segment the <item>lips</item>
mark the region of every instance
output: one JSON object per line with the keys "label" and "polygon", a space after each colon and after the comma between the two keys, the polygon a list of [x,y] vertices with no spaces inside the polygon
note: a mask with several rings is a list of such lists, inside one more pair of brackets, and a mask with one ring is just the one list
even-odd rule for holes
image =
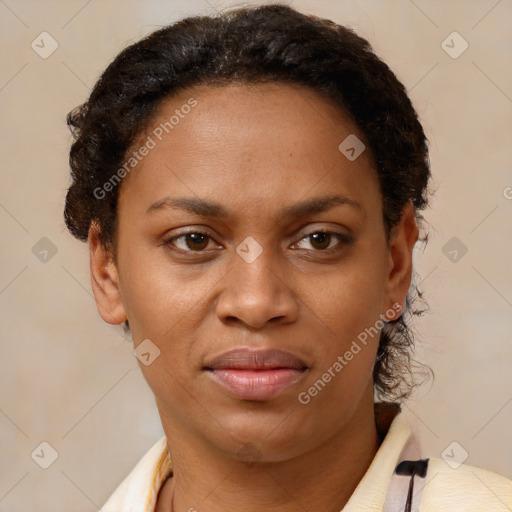
{"label": "lips", "polygon": [[246,349],[236,349],[224,353],[206,363],[203,369],[212,377],[214,381],[226,390],[233,396],[240,399],[262,401],[270,400],[302,379],[308,368],[305,362],[300,358],[289,352],[277,349],[252,350]]}
{"label": "lips", "polygon": [[277,349],[264,349],[258,350],[240,349],[236,349],[224,353],[215,358],[204,366],[208,369],[236,369],[263,370],[284,368],[301,369],[307,368],[307,365],[301,359],[289,352]]}

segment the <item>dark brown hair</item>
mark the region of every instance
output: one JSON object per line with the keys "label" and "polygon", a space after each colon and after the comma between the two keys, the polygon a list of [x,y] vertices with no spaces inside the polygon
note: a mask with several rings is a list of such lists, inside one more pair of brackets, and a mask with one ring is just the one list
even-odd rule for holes
{"label": "dark brown hair", "polygon": [[[369,43],[353,31],[330,20],[300,13],[287,5],[274,4],[264,6],[233,9],[216,16],[189,17],[158,30],[122,51],[106,69],[94,87],[88,100],[68,114],[67,121],[74,137],[70,153],[72,183],[67,193],[64,216],[68,230],[79,239],[86,242],[91,221],[99,224],[101,243],[115,254],[116,208],[121,183],[98,198],[97,190],[102,188],[120,167],[133,144],[149,125],[161,101],[179,91],[195,85],[250,84],[274,82],[308,86],[329,99],[350,115],[363,134],[373,156],[383,199],[383,215],[387,237],[401,218],[404,206],[410,201],[414,204],[417,221],[423,220],[419,212],[427,206],[430,172],[426,137],[405,89],[388,66],[374,54]],[[374,372],[375,393],[381,398],[406,399],[414,386],[411,365],[414,342],[406,317],[424,312],[413,308],[411,304],[422,297],[416,286],[412,286],[407,298],[405,311],[399,319],[385,324],[381,332]]]}

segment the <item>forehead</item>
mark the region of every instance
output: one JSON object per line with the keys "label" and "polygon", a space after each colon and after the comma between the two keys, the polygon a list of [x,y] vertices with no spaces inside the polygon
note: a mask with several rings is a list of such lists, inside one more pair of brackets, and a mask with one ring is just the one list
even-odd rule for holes
{"label": "forehead", "polygon": [[363,146],[364,137],[345,111],[310,88],[297,85],[271,83],[254,85],[199,86],[183,90],[162,102],[150,124],[134,146],[135,151],[144,145],[152,147],[124,179],[130,184],[127,188],[136,194],[137,200],[145,200],[147,204],[172,195],[222,198],[236,207],[270,204],[274,201],[288,204],[308,196],[336,192],[357,200],[365,197],[372,199],[369,188],[379,189],[368,145],[353,161],[343,151],[343,141],[360,141],[359,151]]}

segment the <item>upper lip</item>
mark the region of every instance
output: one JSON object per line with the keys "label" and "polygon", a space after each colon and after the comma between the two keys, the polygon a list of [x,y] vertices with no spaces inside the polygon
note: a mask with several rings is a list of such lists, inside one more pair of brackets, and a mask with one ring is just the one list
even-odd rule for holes
{"label": "upper lip", "polygon": [[205,364],[205,369],[237,369],[264,370],[284,368],[301,369],[306,369],[307,365],[304,361],[290,352],[274,348],[270,349],[252,349],[242,348],[228,351],[209,361]]}

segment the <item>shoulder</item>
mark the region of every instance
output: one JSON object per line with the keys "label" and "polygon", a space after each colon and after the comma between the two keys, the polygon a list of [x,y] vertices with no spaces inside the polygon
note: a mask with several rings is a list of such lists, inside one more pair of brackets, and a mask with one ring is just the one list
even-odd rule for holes
{"label": "shoulder", "polygon": [[160,486],[171,470],[170,461],[167,450],[167,442],[165,436],[156,442],[120,484],[101,509],[101,512],[144,512],[153,511]]}
{"label": "shoulder", "polygon": [[420,507],[420,512],[448,511],[457,512],[480,512],[484,510],[491,510],[495,512],[510,512],[512,508],[512,480],[493,472],[480,468],[464,464],[455,469],[449,466],[443,459],[430,457]]}

